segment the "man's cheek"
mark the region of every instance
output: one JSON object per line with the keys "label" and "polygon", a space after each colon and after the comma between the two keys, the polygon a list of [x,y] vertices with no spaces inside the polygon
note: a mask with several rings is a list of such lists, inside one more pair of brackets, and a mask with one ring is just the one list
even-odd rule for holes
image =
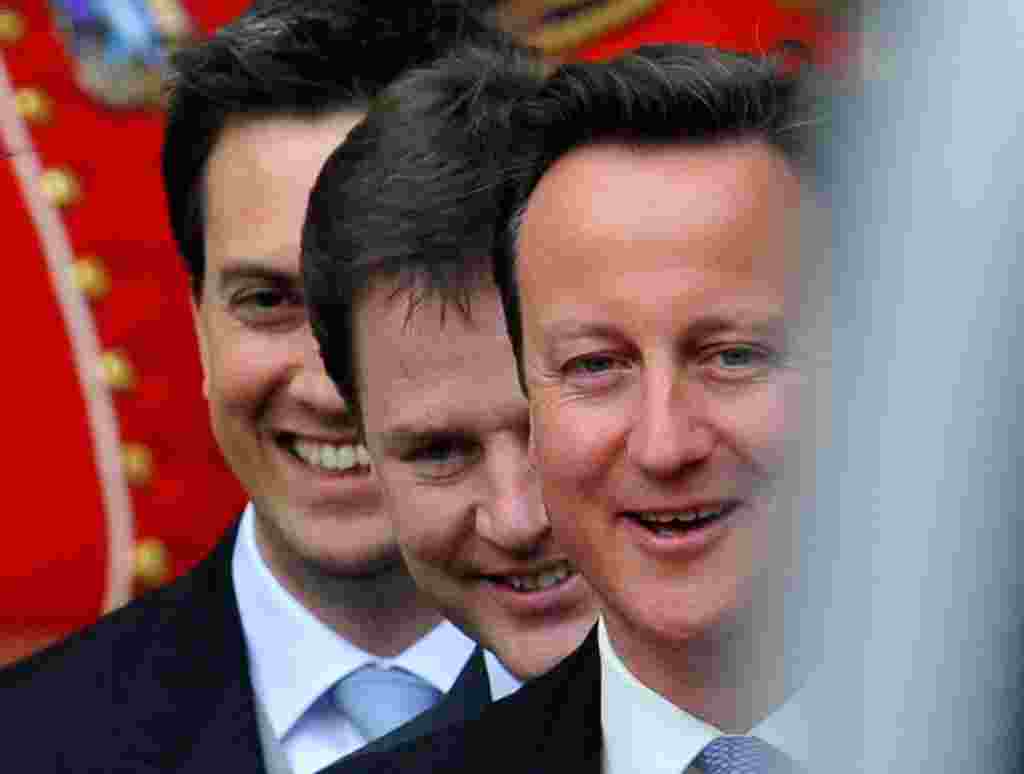
{"label": "man's cheek", "polygon": [[533,415],[535,424],[532,430],[536,465],[542,480],[562,482],[567,486],[572,486],[581,494],[578,488],[593,482],[603,474],[614,448],[616,422],[613,416],[603,411],[586,410],[579,406],[562,405],[536,411]]}

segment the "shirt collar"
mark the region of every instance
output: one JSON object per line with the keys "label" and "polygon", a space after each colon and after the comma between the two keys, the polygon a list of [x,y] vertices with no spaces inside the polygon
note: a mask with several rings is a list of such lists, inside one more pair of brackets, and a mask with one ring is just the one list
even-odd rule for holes
{"label": "shirt collar", "polygon": [[283,739],[318,698],[339,680],[367,663],[400,666],[423,678],[445,693],[449,690],[475,644],[446,620],[396,657],[390,659],[377,657],[353,645],[316,618],[280,584],[262,558],[255,540],[254,508],[250,502],[243,514],[232,560],[232,576],[249,657],[253,688],[266,710],[271,727],[279,739]]}
{"label": "shirt collar", "polygon": [[[706,745],[723,734],[720,730],[683,710],[637,680],[614,651],[602,617],[599,621],[599,649],[601,664],[601,710],[605,744],[605,773],[612,774],[643,770],[652,774],[678,774],[685,771]],[[797,761],[807,761],[807,738],[798,693],[753,728],[750,733],[773,745]]]}
{"label": "shirt collar", "polygon": [[492,701],[497,701],[512,694],[522,686],[523,682],[513,675],[491,651],[485,650],[484,657],[491,693]]}
{"label": "shirt collar", "polygon": [[[754,727],[750,733],[784,752],[792,759],[806,766],[810,759],[810,749],[807,717],[804,710],[812,704],[808,699],[816,689],[817,682],[812,674],[803,687],[792,694],[785,702]],[[819,707],[828,705],[815,704]]]}

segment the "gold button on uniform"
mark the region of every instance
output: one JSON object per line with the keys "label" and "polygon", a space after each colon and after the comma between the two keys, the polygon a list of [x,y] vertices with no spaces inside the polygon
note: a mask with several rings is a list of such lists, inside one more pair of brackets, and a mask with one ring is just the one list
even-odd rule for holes
{"label": "gold button on uniform", "polygon": [[20,41],[25,32],[25,22],[23,16],[12,9],[0,7],[0,45],[12,45]]}
{"label": "gold button on uniform", "polygon": [[72,266],[73,281],[78,290],[91,300],[97,301],[103,298],[109,293],[111,285],[110,277],[101,260],[97,256],[87,255],[75,260]]}
{"label": "gold button on uniform", "polygon": [[154,466],[152,453],[146,446],[136,443],[124,443],[122,447],[121,457],[124,475],[129,484],[135,486],[143,486],[149,483],[152,478]]}
{"label": "gold button on uniform", "polygon": [[44,124],[50,122],[53,116],[53,101],[45,91],[34,87],[22,87],[15,92],[15,102],[18,115],[31,124]]}
{"label": "gold button on uniform", "polygon": [[104,352],[101,358],[101,367],[104,380],[111,389],[119,391],[127,391],[132,389],[136,386],[137,380],[136,373],[134,368],[124,353],[116,350]]}
{"label": "gold button on uniform", "polygon": [[75,203],[81,198],[81,187],[77,178],[71,171],[64,168],[53,168],[43,172],[40,178],[40,184],[43,194],[53,206],[63,208]]}
{"label": "gold button on uniform", "polygon": [[147,588],[153,588],[166,582],[170,577],[170,557],[166,547],[161,541],[155,538],[147,538],[138,542],[135,548],[134,565],[135,578],[143,586]]}

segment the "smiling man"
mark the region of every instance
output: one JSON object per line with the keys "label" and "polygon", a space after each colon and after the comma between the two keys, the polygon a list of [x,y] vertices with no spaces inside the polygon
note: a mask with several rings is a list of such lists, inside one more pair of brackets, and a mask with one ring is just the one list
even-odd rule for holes
{"label": "smiling man", "polygon": [[[328,371],[353,405],[382,486],[403,555],[414,577],[448,617],[483,645],[491,676],[508,669],[521,681],[547,671],[579,644],[596,618],[589,587],[554,540],[527,452],[529,422],[527,402],[520,391],[497,290],[492,280],[490,251],[496,214],[496,167],[430,141],[454,131],[453,111],[483,70],[514,62],[517,83],[503,82],[497,92],[478,88],[473,99],[504,105],[510,86],[528,92],[542,82],[540,65],[525,52],[481,50],[470,60],[453,59],[407,75],[380,97],[380,107],[327,160],[311,195],[303,239],[303,266],[312,318]],[[508,693],[508,683],[493,686],[495,699]]]}
{"label": "smiling man", "polygon": [[[473,647],[415,587],[401,558],[365,448],[359,444],[352,413],[327,376],[310,328],[298,262],[301,230],[309,191],[325,159],[362,117],[373,94],[406,67],[431,59],[464,34],[491,35],[457,3],[426,3],[388,15],[363,3],[266,3],[252,13],[241,31],[223,32],[207,46],[178,56],[164,158],[172,223],[193,278],[195,319],[213,428],[228,461],[251,495],[252,503],[243,516],[232,558],[232,575],[249,656],[265,751],[278,750],[295,772],[314,771],[363,746],[433,704],[451,688]],[[402,695],[390,691],[391,684],[409,687]]]}
{"label": "smiling man", "polygon": [[207,41],[176,55],[163,160],[170,219],[192,280],[195,323],[212,425],[225,457],[252,498],[238,525],[194,572],[3,676],[7,730],[19,746],[4,753],[7,764],[28,770],[147,771],[204,772],[220,768],[310,774],[374,740],[436,702],[458,684],[461,697],[478,705],[491,699],[486,676],[464,668],[475,646],[415,586],[396,547],[393,529],[350,410],[326,374],[311,331],[299,269],[300,238],[307,197],[322,163],[364,114],[373,96],[407,67],[431,61],[455,41],[496,36],[457,2],[427,2],[382,9],[369,2],[262,1]]}
{"label": "smiling man", "polygon": [[[573,771],[729,774],[790,770],[807,758],[795,645],[785,625],[785,597],[798,584],[796,499],[789,473],[802,460],[801,429],[816,352],[805,334],[806,267],[816,265],[804,240],[816,128],[824,116],[800,78],[782,73],[773,63],[682,44],[646,48],[609,63],[562,66],[534,91],[509,90],[508,103],[495,111],[474,98],[465,134],[436,142],[484,162],[493,148],[512,148],[504,163],[496,275],[531,419],[530,447],[557,543],[593,586],[603,614],[588,641],[555,668],[471,723],[366,762],[370,772]],[[518,739],[496,762],[492,750],[511,728]],[[513,77],[492,66],[479,84]],[[436,176],[461,174],[457,164]]]}

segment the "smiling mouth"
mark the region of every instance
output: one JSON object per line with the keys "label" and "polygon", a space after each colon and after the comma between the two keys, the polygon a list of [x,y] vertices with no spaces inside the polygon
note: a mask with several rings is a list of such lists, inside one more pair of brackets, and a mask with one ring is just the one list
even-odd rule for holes
{"label": "smiling mouth", "polygon": [[627,511],[624,515],[656,535],[670,537],[700,530],[728,517],[738,507],[735,502],[720,505],[675,511]]}
{"label": "smiling mouth", "polygon": [[529,593],[547,590],[565,584],[578,573],[568,561],[563,560],[555,565],[537,573],[516,575],[511,574],[486,576],[488,581],[520,593]]}
{"label": "smiling mouth", "polygon": [[279,441],[284,449],[295,458],[309,466],[325,472],[334,473],[368,473],[371,468],[371,461],[367,449],[362,444],[335,444],[301,438],[297,436],[287,434],[280,437]]}

